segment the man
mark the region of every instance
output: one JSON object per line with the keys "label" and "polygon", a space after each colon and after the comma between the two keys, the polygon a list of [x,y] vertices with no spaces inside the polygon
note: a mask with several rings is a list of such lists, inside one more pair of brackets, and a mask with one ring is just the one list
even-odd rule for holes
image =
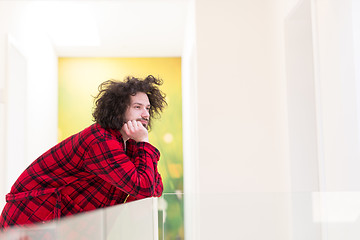
{"label": "man", "polygon": [[99,86],[99,93],[96,98],[93,116],[95,123],[82,131],[66,139],[50,149],[34,161],[20,176],[12,187],[10,193],[6,195],[6,204],[0,217],[0,227],[4,228],[14,225],[22,225],[50,220],[82,212],[119,204],[138,199],[161,196],[163,189],[162,179],[157,169],[157,164],[160,154],[158,150],[148,142],[148,130],[151,126],[151,116],[160,114],[166,105],[165,96],[157,87],[163,83],[151,75],[143,79],[139,79],[131,77],[126,78],[124,82],[106,81]]}

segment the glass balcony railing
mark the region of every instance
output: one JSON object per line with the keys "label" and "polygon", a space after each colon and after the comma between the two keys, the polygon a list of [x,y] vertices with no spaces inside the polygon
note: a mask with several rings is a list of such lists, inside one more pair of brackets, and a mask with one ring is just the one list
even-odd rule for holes
{"label": "glass balcony railing", "polygon": [[179,240],[184,239],[184,193],[164,193],[158,200],[158,224],[159,240]]}
{"label": "glass balcony railing", "polygon": [[151,240],[158,239],[158,210],[157,206],[158,202],[158,198],[148,198],[140,200],[102,209],[100,209],[63,218],[59,221],[54,221],[46,223],[33,225],[25,227],[13,227],[0,235],[0,240],[40,240],[44,239],[49,240],[79,240],[83,239],[90,240],[135,239]]}
{"label": "glass balcony railing", "polygon": [[[201,239],[235,239],[258,240],[268,239],[285,240],[354,240],[360,239],[360,192],[265,193],[257,193],[212,194],[202,194],[197,196],[201,203],[196,210],[201,230]],[[140,240],[177,240],[184,239],[184,199],[193,197],[181,193],[165,194],[159,198],[149,198],[124,204],[66,217],[58,221],[24,227],[13,227],[4,233],[0,234],[0,240],[35,240],[39,239],[58,240],[77,240],[81,239],[92,240],[133,239]]]}

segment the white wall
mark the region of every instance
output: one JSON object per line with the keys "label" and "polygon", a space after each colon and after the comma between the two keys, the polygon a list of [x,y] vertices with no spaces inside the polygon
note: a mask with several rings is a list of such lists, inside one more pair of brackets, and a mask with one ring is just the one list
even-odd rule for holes
{"label": "white wall", "polygon": [[[360,235],[359,227],[360,223],[359,195],[360,185],[359,119],[359,100],[360,94],[358,73],[359,69],[358,61],[359,57],[359,48],[358,33],[359,20],[357,16],[359,9],[358,1],[346,0],[334,0],[330,1],[318,0],[312,5],[315,13],[314,23],[316,28],[315,42],[316,72],[318,87],[318,95],[320,106],[318,113],[321,119],[319,126],[321,142],[320,148],[323,153],[319,161],[321,167],[319,172],[320,176],[320,191],[326,192],[322,198],[324,203],[322,208],[323,236],[330,240],[342,238],[347,239],[358,239]],[[336,215],[334,209],[342,212],[342,216]],[[326,205],[332,202],[337,202],[336,206]]]}
{"label": "white wall", "polygon": [[[358,14],[360,11],[360,1],[354,0],[352,2],[352,17],[353,39],[353,47],[354,59],[355,77],[357,96],[357,119],[360,119],[360,66],[360,15]],[[358,136],[360,136],[360,127],[358,127]]]}
{"label": "white wall", "polygon": [[[5,158],[6,157],[5,152],[5,143],[6,145],[5,136],[6,127],[5,124],[5,99],[6,101],[5,92],[5,56],[4,51],[1,51],[4,53],[0,54],[0,207],[1,209],[4,205],[5,201],[4,197],[5,195],[6,171]],[[5,50],[6,43],[4,34],[0,34],[0,45],[2,49],[3,50]],[[2,19],[0,19],[0,22],[3,22]],[[0,17],[1,18],[1,14]]]}
{"label": "white wall", "polygon": [[198,158],[199,209],[199,234],[202,239],[290,239],[290,212],[288,195],[282,193],[290,191],[290,183],[287,136],[286,87],[284,75],[283,22],[284,7],[282,1],[264,1],[260,0],[236,1],[218,1],[196,0],[196,46],[197,106]]}
{"label": "white wall", "polygon": [[319,93],[322,106],[320,110],[322,117],[323,147],[324,155],[322,175],[324,180],[323,185],[323,191],[360,191],[359,168],[360,170],[359,151],[359,132],[357,98],[359,91],[357,88],[354,55],[354,45],[359,43],[354,42],[353,35],[352,0],[346,0],[342,1],[336,0],[331,1],[317,0],[315,6],[317,14],[317,36],[318,76],[320,84]]}
{"label": "white wall", "polygon": [[190,0],[188,4],[188,12],[186,26],[186,32],[184,41],[184,45],[182,57],[182,86],[183,122],[183,157],[184,179],[184,192],[186,197],[184,199],[184,225],[185,239],[200,239],[199,233],[198,228],[199,230],[199,192],[198,179],[199,165],[197,160],[198,158],[198,140],[197,101],[197,75],[196,66],[196,37],[195,14],[195,0]]}
{"label": "white wall", "polygon": [[[188,134],[196,139],[193,146],[199,146],[196,150],[188,147],[190,155],[184,160],[195,169],[192,185],[188,184],[191,191],[197,191],[189,205],[196,212],[190,215],[195,232],[190,234],[195,239],[241,238],[251,239],[338,239],[339,234],[346,232],[349,239],[357,239],[359,222],[346,221],[346,212],[358,215],[357,192],[359,188],[359,128],[358,121],[360,92],[358,78],[359,54],[359,19],[356,14],[359,5],[357,1],[323,0],[249,1],[209,1],[197,0],[195,11],[195,47],[191,46],[184,58],[195,62],[196,68],[192,71],[188,65],[186,71],[191,73],[193,91],[188,91],[190,98],[196,98],[195,106],[190,107],[195,122],[188,129]],[[333,191],[334,194],[317,194],[325,191]],[[342,218],[335,217],[337,212],[343,212]]]}
{"label": "white wall", "polygon": [[[9,34],[8,38],[7,52],[6,86],[6,94],[7,92],[5,108],[6,120],[5,118],[6,132],[5,138],[6,146],[5,150],[7,162],[6,163],[6,168],[7,182],[6,189],[10,189],[12,184],[21,173],[23,171],[20,167],[26,166],[27,144],[27,118],[28,98],[27,90],[28,86],[27,75],[27,60],[13,38]],[[17,159],[14,161],[10,161],[10,159]]]}
{"label": "white wall", "polygon": [[[25,75],[26,79],[26,87],[25,92],[27,101],[25,106],[26,110],[17,116],[9,114],[5,115],[5,110],[1,116],[2,126],[0,129],[2,138],[1,145],[1,167],[1,174],[2,178],[0,182],[0,196],[5,196],[14,180],[18,176],[9,175],[4,170],[11,164],[18,163],[18,173],[24,170],[26,166],[42,153],[57,142],[57,57],[48,38],[41,29],[41,25],[44,19],[37,19],[36,12],[31,10],[31,2],[11,1],[0,1],[0,82],[5,94],[4,103],[6,111],[13,111],[8,108],[8,104],[11,99],[5,95],[10,91],[9,86],[15,86],[13,82],[9,82],[9,74],[14,67],[7,59],[11,59],[11,53],[8,55],[9,35],[16,45],[15,49],[23,56],[27,70]],[[16,120],[15,118],[26,116],[26,122],[25,129],[26,133],[22,133],[22,138],[26,135],[25,144],[20,149],[15,144],[5,140],[14,132],[9,132],[8,123]],[[25,153],[23,157],[14,159],[11,157],[15,151],[21,151]],[[5,199],[1,197],[0,202],[0,209],[4,205]]]}
{"label": "white wall", "polygon": [[314,59],[313,29],[311,0],[300,1],[287,11],[284,21],[285,31],[286,80],[287,84],[288,123],[289,129],[289,154],[291,178],[292,204],[292,218],[293,226],[292,235],[294,239],[321,239],[321,228],[320,224],[315,224],[313,220],[313,211],[312,207],[313,201],[311,193],[320,191],[319,178],[319,161],[318,124],[319,120],[317,112],[318,107],[317,102]]}

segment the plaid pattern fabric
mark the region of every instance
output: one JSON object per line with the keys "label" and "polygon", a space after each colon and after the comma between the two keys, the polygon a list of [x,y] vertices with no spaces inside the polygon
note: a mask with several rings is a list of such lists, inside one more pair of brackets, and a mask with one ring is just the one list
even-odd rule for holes
{"label": "plaid pattern fabric", "polygon": [[119,131],[102,128],[99,124],[94,124],[82,131],[66,139],[47,151],[32,163],[20,176],[12,187],[10,192],[6,197],[7,202],[0,217],[0,227],[4,228],[13,225],[22,225],[32,223],[41,222],[95,209],[114,205],[137,199],[154,196],[161,196],[163,189],[162,179],[157,169],[157,165],[160,155],[159,151],[149,143],[143,142],[137,143],[130,138],[126,143],[126,150]]}

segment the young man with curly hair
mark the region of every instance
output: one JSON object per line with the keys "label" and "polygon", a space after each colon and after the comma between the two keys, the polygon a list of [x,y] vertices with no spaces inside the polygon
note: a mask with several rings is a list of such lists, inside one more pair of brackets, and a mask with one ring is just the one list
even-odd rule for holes
{"label": "young man with curly hair", "polygon": [[162,179],[156,167],[161,153],[148,141],[148,130],[151,126],[151,121],[154,116],[159,116],[166,104],[165,96],[157,87],[163,83],[151,75],[143,79],[128,77],[122,83],[110,80],[103,83],[99,86],[99,93],[96,98],[93,116],[95,123],[87,128],[57,144],[39,157],[23,172],[12,187],[10,193],[6,195],[6,204],[0,217],[0,228],[4,228],[14,225],[23,225],[57,219],[61,217],[127,202],[152,196],[157,197],[161,196],[163,189]]}

